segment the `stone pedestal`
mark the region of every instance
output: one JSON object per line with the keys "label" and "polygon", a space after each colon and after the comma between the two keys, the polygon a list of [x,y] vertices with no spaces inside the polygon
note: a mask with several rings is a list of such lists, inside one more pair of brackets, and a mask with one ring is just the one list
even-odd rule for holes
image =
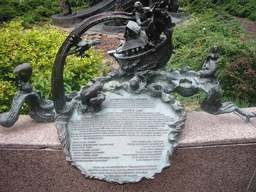
{"label": "stone pedestal", "polygon": [[[85,178],[80,171],[76,169],[66,161],[61,149],[61,145],[58,139],[56,128],[53,123],[37,123],[28,116],[21,116],[15,125],[11,128],[6,128],[0,127],[0,187],[1,191],[107,191],[170,191],[174,192],[201,191],[247,191],[256,191],[256,179],[253,175],[256,168],[256,119],[251,119],[251,123],[248,124],[244,122],[244,118],[234,113],[215,116],[202,112],[193,112],[187,114],[187,118],[186,125],[180,138],[179,147],[171,162],[171,166],[165,169],[152,180],[148,180],[144,179],[138,183],[132,184],[118,184],[92,179]],[[249,108],[245,111],[256,111],[256,108]]]}

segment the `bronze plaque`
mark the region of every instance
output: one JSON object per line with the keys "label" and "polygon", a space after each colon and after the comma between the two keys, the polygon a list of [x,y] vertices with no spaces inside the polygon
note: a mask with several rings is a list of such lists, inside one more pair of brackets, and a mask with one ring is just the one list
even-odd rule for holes
{"label": "bronze plaque", "polygon": [[158,98],[154,98],[145,94],[140,95],[129,93],[125,91],[119,91],[119,93],[111,93],[102,104],[102,111],[95,113],[81,113],[77,107],[68,122],[67,127],[68,138],[67,141],[69,150],[68,155],[71,162],[87,176],[93,178],[102,179],[111,182],[125,183],[130,182],[139,182],[143,177],[148,178],[152,178],[156,173],[160,173],[162,169],[170,165],[170,161],[169,157],[172,153],[173,149],[177,144],[177,136],[180,131],[179,123],[181,119],[180,115],[177,111],[173,110],[173,105],[165,102]]}

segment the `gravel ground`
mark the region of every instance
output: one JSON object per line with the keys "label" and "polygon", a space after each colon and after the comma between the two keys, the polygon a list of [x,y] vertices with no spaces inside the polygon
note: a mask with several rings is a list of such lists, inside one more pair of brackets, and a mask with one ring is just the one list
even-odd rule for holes
{"label": "gravel ground", "polygon": [[120,66],[118,64],[117,62],[113,57],[109,56],[107,52],[111,50],[113,50],[117,49],[120,44],[120,39],[121,41],[120,35],[116,37],[115,36],[111,37],[110,38],[107,34],[106,36],[103,36],[100,41],[100,44],[96,45],[95,44],[95,49],[102,49],[104,54],[104,58],[110,61],[111,62],[107,62],[107,65],[111,67],[111,70],[116,69]]}

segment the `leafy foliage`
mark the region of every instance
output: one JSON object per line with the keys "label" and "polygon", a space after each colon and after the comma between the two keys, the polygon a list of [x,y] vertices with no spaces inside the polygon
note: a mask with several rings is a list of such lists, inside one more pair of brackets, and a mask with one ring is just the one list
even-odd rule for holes
{"label": "leafy foliage", "polygon": [[218,73],[220,74],[224,70],[226,62],[231,62],[238,53],[242,53],[248,57],[250,52],[253,52],[256,48],[255,42],[253,41],[246,42],[240,40],[246,32],[238,23],[239,22],[235,20],[229,15],[224,12],[209,11],[209,14],[198,15],[198,21],[192,25],[189,25],[185,27],[179,27],[175,28],[173,35],[173,46],[177,53],[173,55],[171,59],[168,64],[169,67],[174,68],[180,68],[189,65],[192,69],[197,70],[201,69],[202,64],[207,55],[210,51],[213,46],[216,45],[220,48],[218,52],[220,58],[220,62],[218,64]]}
{"label": "leafy foliage", "polygon": [[204,11],[210,8],[213,9],[216,7],[215,2],[214,0],[179,0],[180,7],[186,8],[184,9],[193,12],[201,13],[206,12]]}
{"label": "leafy foliage", "polygon": [[256,6],[256,1],[254,0],[228,0],[226,3],[225,10],[227,10],[230,14],[241,17],[245,17],[247,18],[255,21],[256,19],[256,12],[255,14]]}
{"label": "leafy foliage", "polygon": [[256,1],[254,0],[180,0],[180,6],[184,7],[188,10],[199,13],[207,13],[208,9],[212,9],[216,10],[219,9],[228,11],[231,14],[235,16],[245,17],[255,21],[256,19],[256,12],[255,14],[256,6]]}
{"label": "leafy foliage", "polygon": [[11,82],[9,81],[0,80],[0,113],[6,111],[8,111],[12,103],[12,99],[10,99],[11,96],[12,98],[17,90],[17,87],[13,86]]}
{"label": "leafy foliage", "polygon": [[1,9],[0,14],[0,21],[4,21],[5,22],[12,19],[16,17],[24,19],[25,22],[31,23],[48,21],[50,16],[56,13],[60,12],[60,7],[59,0],[7,0],[0,0]]}
{"label": "leafy foliage", "polygon": [[227,67],[225,71],[222,76],[222,82],[223,86],[222,86],[225,91],[225,96],[235,100],[237,99],[241,101],[248,101],[251,106],[256,104],[255,97],[256,99],[256,53],[249,55],[251,56],[246,58],[242,55],[241,54],[235,58],[234,62],[230,63]]}
{"label": "leafy foliage", "polygon": [[81,9],[90,7],[89,6],[89,5],[86,0],[69,0],[72,10],[75,11]]}
{"label": "leafy foliage", "polygon": [[[60,13],[60,1],[58,0],[0,0],[0,21],[3,22],[9,21],[14,18],[18,18],[24,21],[23,25],[28,26],[28,24],[40,23],[51,20],[51,16],[54,14]],[[73,11],[83,8],[88,7],[88,4],[83,0],[69,0],[70,3]]]}
{"label": "leafy foliage", "polygon": [[[51,89],[50,85],[51,79],[51,70],[58,50],[68,34],[67,32],[45,26],[45,28],[39,28],[35,27],[31,30],[26,30],[21,26],[22,21],[12,21],[0,30],[1,34],[0,39],[0,72],[1,70],[0,79],[0,112],[8,111],[10,108],[14,93],[18,90],[16,77],[13,71],[14,67],[22,63],[30,63],[33,70],[33,74],[31,78],[32,86],[41,92],[44,99],[51,99]],[[66,92],[71,92],[75,90],[79,90],[80,86],[87,83],[91,78],[95,77],[103,70],[105,70],[101,62],[103,58],[102,54],[100,52],[96,52],[93,48],[87,51],[91,58],[83,58],[72,55],[67,58],[66,63],[67,61],[66,67],[64,70],[64,79]]]}
{"label": "leafy foliage", "polygon": [[[219,75],[219,80],[222,82],[223,86],[224,95],[230,97],[230,93],[226,93],[225,86],[226,83],[233,87],[235,82],[228,82],[223,80],[224,76],[221,75],[226,72],[227,63],[232,63],[237,59],[236,55],[240,55],[247,59],[251,57],[252,53],[254,53],[256,49],[256,42],[252,40],[253,41],[241,41],[246,32],[238,23],[238,21],[234,20],[230,15],[223,11],[214,11],[208,8],[208,13],[202,14],[194,14],[195,17],[198,17],[198,21],[191,25],[184,27],[179,27],[175,28],[173,35],[173,45],[176,53],[172,56],[168,64],[168,68],[181,68],[186,66],[190,66],[194,70],[200,70],[205,59],[214,45],[218,45],[218,55],[220,60],[218,64],[217,74]],[[255,96],[248,94],[246,98],[249,100],[255,99]]]}

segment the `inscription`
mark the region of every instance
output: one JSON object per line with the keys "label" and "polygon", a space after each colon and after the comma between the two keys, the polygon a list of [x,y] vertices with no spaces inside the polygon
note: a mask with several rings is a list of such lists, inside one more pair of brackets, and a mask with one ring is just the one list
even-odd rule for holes
{"label": "inscription", "polygon": [[77,113],[69,120],[70,149],[73,162],[84,169],[87,175],[110,181],[126,182],[127,181],[138,181],[143,177],[153,177],[154,173],[159,173],[165,167],[170,164],[166,161],[168,152],[171,148],[171,144],[168,141],[168,135],[170,131],[168,124],[175,121],[176,116],[170,111],[171,107],[167,104],[163,104],[161,100],[154,100],[154,104],[147,96],[132,98],[118,95],[111,97],[112,93],[107,99],[101,112],[97,113],[88,113],[81,115]]}
{"label": "inscription", "polygon": [[174,121],[169,117],[163,115],[158,112],[142,112],[142,110],[138,111],[130,110],[124,110],[121,112],[109,112],[104,115],[94,115],[92,114],[82,118],[81,121],[76,121],[74,127],[72,131],[72,137],[76,138],[76,140],[80,140],[81,138],[86,139],[102,139],[107,136],[160,136],[169,129],[161,129],[168,122]]}
{"label": "inscription", "polygon": [[155,104],[146,98],[139,98],[135,99],[129,98],[113,98],[112,100],[111,98],[108,107],[109,108],[155,108]]}
{"label": "inscription", "polygon": [[139,173],[140,174],[147,174],[149,170],[150,171],[155,171],[157,170],[157,166],[155,165],[151,165],[147,166],[94,166],[93,169],[89,169],[90,172],[91,170],[91,174],[100,174],[104,175],[104,177],[108,178],[127,177],[137,177]]}
{"label": "inscription", "polygon": [[127,145],[134,146],[141,146],[143,147],[134,153],[128,154],[123,154],[123,156],[127,156],[137,160],[135,161],[157,161],[160,159],[164,149],[164,142],[162,141],[132,141],[131,143],[127,143]]}
{"label": "inscription", "polygon": [[[158,112],[143,112],[143,110],[127,110],[125,109],[120,112],[109,112],[103,115],[90,114],[81,118],[81,120],[73,121],[74,125],[71,134],[73,142],[72,143],[73,157],[75,161],[84,162],[96,162],[100,161],[103,162],[112,159],[118,159],[118,157],[99,156],[104,154],[103,147],[116,145],[113,143],[96,143],[99,141],[104,140],[105,137],[160,137],[167,133],[169,129],[163,127],[169,122],[173,121],[173,119]],[[123,156],[127,156],[137,160],[138,161],[151,161],[158,160],[160,157],[164,148],[163,141],[136,141],[136,140],[126,144],[129,146],[142,146],[142,149],[138,150],[135,154],[123,154]]]}

